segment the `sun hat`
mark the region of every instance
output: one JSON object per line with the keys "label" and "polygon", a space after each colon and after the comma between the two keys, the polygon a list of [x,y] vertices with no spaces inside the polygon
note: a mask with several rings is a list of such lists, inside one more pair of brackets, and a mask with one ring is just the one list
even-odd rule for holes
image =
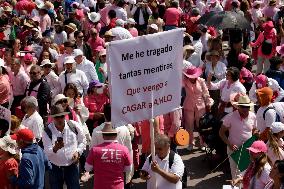
{"label": "sun hat", "polygon": [[280,46],[277,46],[276,49],[277,53],[281,55],[282,57],[284,54],[284,44]]}
{"label": "sun hat", "polygon": [[254,1],[253,3],[253,7],[255,7],[257,5],[261,5],[263,3],[260,1]]}
{"label": "sun hat", "polygon": [[69,23],[69,24],[64,27],[66,27],[74,31],[77,31],[77,26],[73,23]]}
{"label": "sun hat", "polygon": [[276,133],[280,133],[278,132],[284,131],[284,124],[280,122],[275,122],[271,124],[273,125],[270,127],[270,128],[273,134],[274,133],[275,134]]}
{"label": "sun hat", "polygon": [[89,84],[89,89],[93,88],[94,87],[102,87],[103,85],[104,84],[97,80],[92,80]]}
{"label": "sun hat", "polygon": [[255,81],[257,88],[262,88],[267,86],[267,76],[266,76],[263,74],[259,74],[259,75],[255,77]]}
{"label": "sun hat", "polygon": [[132,18],[128,18],[130,19],[127,19],[126,23],[129,24],[136,24],[136,21]]}
{"label": "sun hat", "polygon": [[60,105],[55,105],[51,107],[50,117],[54,118],[55,117],[63,116],[69,114],[69,113],[64,111],[63,107]]}
{"label": "sun hat", "polygon": [[104,37],[115,37],[115,34],[114,36],[111,30],[109,30],[105,32]]}
{"label": "sun hat", "polygon": [[186,77],[191,78],[198,78],[202,73],[202,69],[200,68],[194,67],[196,66],[190,66],[192,67],[185,68],[183,71],[183,73]]}
{"label": "sun hat", "polygon": [[241,106],[246,106],[248,107],[256,105],[251,101],[247,95],[240,95],[238,101],[239,102],[232,102],[232,105]]}
{"label": "sun hat", "polygon": [[21,140],[28,142],[33,142],[34,140],[34,136],[33,131],[27,128],[23,128],[25,129],[20,129],[18,132],[13,135],[11,135],[11,139],[18,141]]}
{"label": "sun hat", "polygon": [[59,94],[55,96],[52,101],[52,105],[55,105],[58,101],[63,100],[67,100],[70,98],[68,97],[67,97],[63,94]]}
{"label": "sun hat", "polygon": [[100,131],[97,131],[97,133],[101,133],[105,135],[109,135],[108,134],[110,135],[117,134],[117,130],[113,128],[111,122],[105,122],[104,128]]}
{"label": "sun hat", "polygon": [[73,56],[69,56],[65,58],[64,64],[71,64],[75,63],[74,57]]}
{"label": "sun hat", "polygon": [[74,49],[73,52],[74,59],[75,58],[78,56],[83,56],[83,51],[80,49]]}
{"label": "sun hat", "polygon": [[86,14],[88,15],[88,19],[92,22],[94,23],[98,22],[101,18],[101,17],[100,13],[93,12]]}
{"label": "sun hat", "polygon": [[261,152],[266,153],[267,151],[267,147],[266,145],[263,141],[259,140],[258,141],[254,141],[250,147],[246,149],[254,153],[258,153]]}
{"label": "sun hat", "polygon": [[43,59],[40,66],[42,67],[46,65],[51,65],[52,67],[56,64],[54,63],[50,63],[52,62],[48,59],[44,59],[44,61]]}
{"label": "sun hat", "polygon": [[102,49],[99,53],[99,57],[100,56],[106,55],[106,49]]}
{"label": "sun hat", "polygon": [[26,54],[25,55],[23,58],[24,61],[33,61],[33,57],[32,54],[28,53]]}
{"label": "sun hat", "polygon": [[158,31],[158,26],[155,24],[152,24],[148,25],[148,27],[153,29],[157,31]]}
{"label": "sun hat", "polygon": [[9,136],[4,136],[4,137],[0,139],[0,148],[5,151],[10,153],[11,154],[15,154],[17,153],[16,148],[17,150],[17,145],[15,140],[14,140]]}

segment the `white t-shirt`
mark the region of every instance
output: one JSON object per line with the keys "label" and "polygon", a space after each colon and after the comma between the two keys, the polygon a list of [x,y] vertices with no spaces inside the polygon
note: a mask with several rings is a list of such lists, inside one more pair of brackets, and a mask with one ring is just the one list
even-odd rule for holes
{"label": "white t-shirt", "polygon": [[[267,184],[271,181],[271,177],[270,179],[269,174],[271,170],[271,165],[270,167],[269,163],[266,163],[263,170],[262,170],[261,174],[259,178],[254,178],[254,176],[251,180],[249,189],[250,188],[253,186],[255,186],[252,188],[257,189],[264,189]],[[253,185],[253,181],[255,182]]]}
{"label": "white t-shirt", "polygon": [[267,127],[271,127],[272,123],[276,121],[276,111],[272,109],[267,110],[265,114],[265,121],[263,118],[263,114],[265,110],[269,107],[273,107],[271,103],[270,105],[262,107],[259,108],[256,114],[257,128],[260,132],[261,134]]}
{"label": "white t-shirt", "polygon": [[29,117],[26,116],[28,115],[25,115],[21,123],[21,125],[22,125],[28,128],[33,131],[34,135],[36,139],[41,139],[42,137],[43,130],[44,126],[42,117],[41,117],[37,111],[36,111]]}

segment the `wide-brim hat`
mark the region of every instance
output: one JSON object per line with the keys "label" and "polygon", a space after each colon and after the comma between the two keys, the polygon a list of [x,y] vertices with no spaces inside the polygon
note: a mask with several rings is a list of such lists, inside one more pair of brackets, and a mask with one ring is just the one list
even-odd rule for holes
{"label": "wide-brim hat", "polygon": [[261,5],[263,3],[260,1],[254,1],[253,3],[253,7],[255,7],[257,5]]}
{"label": "wide-brim hat", "polygon": [[202,72],[202,69],[201,68],[197,68],[197,67],[192,66],[188,68],[185,68],[183,71],[183,73],[184,75],[189,78],[199,78],[197,77],[201,76]]}
{"label": "wide-brim hat", "polygon": [[42,61],[40,66],[42,67],[46,65],[51,65],[52,67],[56,64],[54,63],[50,63],[52,62],[48,59],[45,59]]}
{"label": "wide-brim hat", "polygon": [[239,97],[238,102],[232,102],[232,105],[239,106],[245,106],[250,107],[255,105],[249,98],[247,95],[242,95],[240,96]]}
{"label": "wide-brim hat", "polygon": [[106,135],[110,134],[109,135],[117,134],[117,130],[113,128],[111,122],[105,122],[104,128],[100,131],[97,131],[97,133],[101,133]]}
{"label": "wide-brim hat", "polygon": [[115,34],[114,36],[111,30],[109,30],[105,32],[104,37],[115,37]]}
{"label": "wide-brim hat", "polygon": [[58,101],[63,100],[67,100],[70,98],[68,97],[67,97],[63,94],[59,94],[55,96],[52,101],[52,105],[55,105]]}
{"label": "wide-brim hat", "polygon": [[74,31],[77,31],[77,27],[74,23],[70,23],[67,25],[64,26]]}
{"label": "wide-brim hat", "polygon": [[11,137],[9,136],[4,136],[4,137],[0,139],[0,148],[5,151],[10,153],[11,154],[15,155],[17,152],[17,145],[15,140],[11,139]]}
{"label": "wide-brim hat", "polygon": [[101,18],[101,17],[100,13],[93,12],[86,14],[88,15],[88,19],[92,22],[94,23],[98,22]]}
{"label": "wide-brim hat", "polygon": [[65,112],[64,108],[60,105],[55,105],[51,107],[50,117],[54,118],[55,117],[63,116],[69,114],[68,112]]}

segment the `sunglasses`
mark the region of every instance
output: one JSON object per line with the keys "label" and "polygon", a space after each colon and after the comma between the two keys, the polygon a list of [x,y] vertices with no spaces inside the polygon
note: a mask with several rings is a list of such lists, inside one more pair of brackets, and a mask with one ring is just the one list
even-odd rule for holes
{"label": "sunglasses", "polygon": [[57,101],[56,105],[57,104],[61,104],[69,102],[66,100],[68,99],[65,99]]}
{"label": "sunglasses", "polygon": [[60,116],[53,117],[57,119],[59,118],[62,119],[66,116],[62,115]]}
{"label": "sunglasses", "polygon": [[250,109],[250,107],[248,106],[241,106],[240,104],[239,108],[246,109]]}
{"label": "sunglasses", "polygon": [[30,72],[30,75],[36,75],[40,73],[41,72]]}

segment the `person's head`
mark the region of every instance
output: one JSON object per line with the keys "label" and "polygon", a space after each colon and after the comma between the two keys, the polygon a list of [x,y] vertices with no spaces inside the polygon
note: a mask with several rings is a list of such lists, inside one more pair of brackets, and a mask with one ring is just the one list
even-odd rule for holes
{"label": "person's head", "polygon": [[184,3],[184,8],[191,8],[192,6],[191,1],[189,0],[185,0]]}
{"label": "person's head", "polygon": [[[259,140],[254,142],[253,142],[251,146],[248,148],[246,149],[249,151],[250,155],[252,161],[259,163],[260,159],[265,156],[266,156],[267,151],[267,147],[265,143],[263,141]],[[264,160],[266,160],[265,164],[267,161],[267,159]]]}
{"label": "person's head", "polygon": [[257,99],[261,107],[266,106],[267,106],[271,103],[273,95],[273,90],[269,87],[264,87],[260,89],[259,88],[256,92],[257,96]]}
{"label": "person's head", "polygon": [[233,0],[231,4],[232,8],[238,8],[240,6],[240,2],[237,0]]}
{"label": "person's head", "polygon": [[64,31],[64,27],[62,22],[57,22],[54,24],[55,30],[55,31],[58,35],[59,34]]}
{"label": "person's head", "polygon": [[16,39],[11,41],[12,45],[12,49],[19,51],[21,47],[21,40],[17,38]]}
{"label": "person's head", "polygon": [[107,31],[106,31],[104,35],[104,39],[106,43],[109,42],[113,41],[115,36],[116,35],[113,35],[111,30]]}
{"label": "person's head", "polygon": [[148,34],[151,34],[158,33],[158,26],[155,24],[151,24],[149,25],[148,26]]}
{"label": "person's head", "polygon": [[19,71],[21,67],[21,63],[20,59],[16,58],[13,58],[11,64],[10,63],[11,71],[15,73],[13,74],[17,74]]}
{"label": "person's head", "polygon": [[70,99],[63,94],[59,94],[55,96],[52,101],[52,105],[61,105],[65,111],[66,109],[67,111],[68,105],[69,107],[68,103],[68,99]]}
{"label": "person's head", "polygon": [[99,58],[101,63],[106,63],[106,49],[102,49],[99,53]]}
{"label": "person's head", "polygon": [[0,137],[1,139],[4,135],[5,137],[5,135],[9,129],[9,122],[8,121],[4,119],[0,119],[0,126],[1,124],[0,131]]}
{"label": "person's head", "polygon": [[273,122],[271,126],[270,130],[271,128],[271,133],[278,139],[282,139],[280,138],[284,137],[284,124],[280,122],[274,122],[274,124]]}
{"label": "person's head", "polygon": [[14,140],[9,136],[5,136],[2,138],[0,138],[0,156],[1,160],[3,157],[3,159],[7,158],[12,157],[15,155],[16,155],[17,151],[17,144],[15,140]]}
{"label": "person's head", "polygon": [[98,34],[98,32],[96,28],[92,28],[90,31],[90,35],[93,40],[95,40],[97,38]]}
{"label": "person's head", "polygon": [[200,15],[200,12],[198,8],[193,8],[191,12],[192,16],[196,17]]}
{"label": "person's head", "polygon": [[108,12],[108,16],[110,20],[111,19],[116,18],[116,14],[115,10],[111,10]]}
{"label": "person's head", "polygon": [[106,122],[110,122],[111,120],[111,104],[110,103],[106,103],[103,108],[103,111],[105,119]]}
{"label": "person's head", "polygon": [[284,184],[284,160],[276,160],[270,172],[269,177],[273,179],[274,183]]}
{"label": "person's head", "polygon": [[41,42],[42,44],[43,50],[48,50],[50,47],[51,43],[51,39],[48,37],[44,37]]}
{"label": "person's head", "polygon": [[53,120],[55,127],[59,130],[63,130],[65,126],[65,115],[69,114],[68,113],[67,111],[66,113],[64,109],[61,104],[60,106],[59,104],[57,105],[53,105],[51,108],[50,116],[54,119]]}
{"label": "person's head", "polygon": [[72,54],[75,47],[75,43],[72,41],[67,41],[65,42],[64,43],[64,52],[69,55],[71,55]]}
{"label": "person's head", "polygon": [[67,34],[70,34],[76,31],[77,31],[77,27],[74,23],[70,23],[67,25],[65,25],[65,30]]}
{"label": "person's head", "polygon": [[39,58],[39,62],[43,61],[44,60],[49,60],[53,62],[53,58],[51,52],[50,54],[49,50],[43,50]]}
{"label": "person's head", "polygon": [[70,99],[74,99],[78,98],[79,94],[78,90],[75,84],[71,83],[69,83],[65,86],[63,94],[67,97],[72,98]]}
{"label": "person's head", "polygon": [[219,52],[222,51],[222,40],[219,39],[219,38],[215,38],[211,40],[209,49],[211,50],[209,51],[215,50]]}
{"label": "person's head", "polygon": [[172,2],[171,0],[170,6],[174,8],[178,8],[179,6],[179,2],[175,0],[173,0]]}
{"label": "person's head", "polygon": [[31,115],[36,111],[38,107],[38,103],[37,99],[33,96],[28,96],[23,99],[22,100],[20,104],[21,106],[21,110],[25,113],[30,116]]}
{"label": "person's head", "polygon": [[41,79],[42,75],[41,71],[41,67],[37,65],[33,65],[30,70],[30,77],[31,81],[37,81]]}
{"label": "person's head", "polygon": [[121,19],[117,19],[115,23],[116,25],[116,27],[124,27],[125,23],[125,21]]}
{"label": "person's head", "polygon": [[76,63],[77,64],[81,64],[82,63],[84,59],[83,52],[81,49],[74,49],[73,53],[74,59]]}
{"label": "person's head", "polygon": [[240,75],[240,70],[238,68],[234,67],[231,67],[227,69],[226,78],[228,81],[234,82],[238,80]]}
{"label": "person's head", "polygon": [[45,76],[49,74],[52,70],[52,68],[54,65],[54,63],[50,63],[52,62],[48,59],[44,59],[41,63],[41,68],[42,66],[43,73]]}
{"label": "person's head", "polygon": [[20,126],[21,122],[21,121],[17,116],[13,115],[11,115],[11,126],[10,130],[12,131],[9,131],[13,134],[17,132]]}
{"label": "person's head", "polygon": [[255,9],[259,9],[261,7],[262,1],[254,1],[253,4],[253,8]]}
{"label": "person's head", "polygon": [[14,140],[16,140],[17,144],[19,149],[23,149],[30,145],[34,143],[34,140],[35,138],[33,133],[32,130],[25,128],[26,129],[21,129],[15,134],[10,137]]}
{"label": "person's head", "polygon": [[65,69],[67,73],[71,73],[74,69],[76,69],[75,65],[75,61],[73,56],[68,56],[67,58],[66,56],[64,63]]}
{"label": "person's head", "polygon": [[202,69],[200,68],[194,67],[196,66],[190,66],[192,67],[184,68],[183,72],[184,76],[185,79],[192,83],[196,83],[197,78],[201,76],[202,72]]}
{"label": "person's head", "polygon": [[75,10],[71,10],[73,11],[68,12],[68,16],[70,19],[74,19],[76,17],[76,13]]}
{"label": "person's head", "polygon": [[39,15],[42,16],[46,15],[48,12],[47,8],[45,7],[41,9],[39,9]]}
{"label": "person's head", "polygon": [[6,48],[4,54],[4,59],[6,63],[10,63],[12,60],[13,56],[12,49],[8,48]]}
{"label": "person's head", "polygon": [[89,83],[89,87],[87,92],[89,95],[93,95],[97,96],[103,94],[104,87],[103,83],[99,83],[101,82],[97,80],[94,80]]}
{"label": "person's head", "polygon": [[136,23],[136,22],[133,18],[129,18],[128,20],[127,18],[126,24],[127,22],[126,26],[126,30],[127,29],[135,27]]}
{"label": "person's head", "polygon": [[84,40],[84,35],[82,31],[75,31],[74,34],[75,40],[76,38],[76,43],[78,44],[82,44]]}
{"label": "person's head", "polygon": [[158,11],[154,11],[152,14],[152,16],[154,19],[158,19],[159,17],[159,12]]}
{"label": "person's head", "polygon": [[183,58],[184,60],[188,60],[194,52],[195,50],[195,48],[191,45],[185,45],[183,48]]}
{"label": "person's head", "polygon": [[281,66],[282,64],[283,66],[283,59],[281,57],[275,56],[273,57],[269,60],[270,62],[270,68],[274,70],[279,70]]}
{"label": "person's head", "polygon": [[33,55],[30,53],[26,53],[28,54],[25,54],[24,58],[23,56],[24,64],[29,65],[31,65],[33,62]]}
{"label": "person's head", "polygon": [[111,122],[106,122],[103,124],[105,124],[103,129],[101,131],[104,140],[115,140],[117,137],[117,133],[116,129],[113,128]]}
{"label": "person's head", "polygon": [[237,103],[235,103],[237,107],[239,113],[242,118],[246,118],[249,114],[250,109],[254,104],[254,102],[253,104],[247,95],[241,95],[241,97],[240,95]]}
{"label": "person's head", "polygon": [[162,160],[169,154],[170,148],[170,141],[169,137],[163,134],[160,134],[155,137],[155,151],[158,157]]}
{"label": "person's head", "polygon": [[210,51],[210,59],[212,63],[212,64],[216,64],[220,59],[220,55],[218,51],[214,50],[212,51]]}

